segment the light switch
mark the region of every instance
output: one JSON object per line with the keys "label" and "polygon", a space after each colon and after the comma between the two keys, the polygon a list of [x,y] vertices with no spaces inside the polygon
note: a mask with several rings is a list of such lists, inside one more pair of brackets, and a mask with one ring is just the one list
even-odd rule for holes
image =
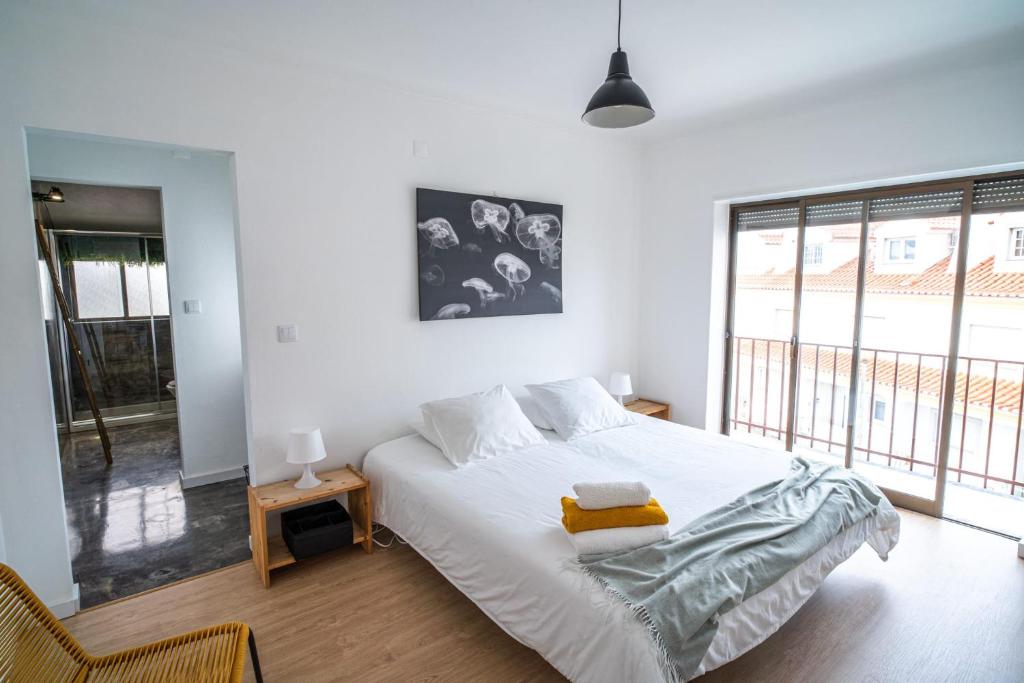
{"label": "light switch", "polygon": [[298,339],[298,332],[297,325],[292,323],[293,324],[283,324],[277,326],[277,338],[279,343],[285,343],[296,342]]}
{"label": "light switch", "polygon": [[202,305],[201,300],[184,300],[184,309],[186,314],[200,314],[202,311]]}
{"label": "light switch", "polygon": [[423,140],[413,140],[413,151],[414,157],[423,158],[429,157],[429,149],[427,141]]}

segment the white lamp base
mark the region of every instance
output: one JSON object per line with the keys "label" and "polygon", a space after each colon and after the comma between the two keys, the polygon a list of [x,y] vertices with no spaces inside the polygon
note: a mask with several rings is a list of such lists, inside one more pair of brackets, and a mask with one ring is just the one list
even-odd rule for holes
{"label": "white lamp base", "polygon": [[616,397],[620,406],[624,406],[624,397],[625,396],[621,395],[616,396]]}
{"label": "white lamp base", "polygon": [[302,489],[307,489],[314,488],[320,485],[322,482],[318,479],[314,475],[310,464],[305,464],[302,477],[294,484],[295,488]]}

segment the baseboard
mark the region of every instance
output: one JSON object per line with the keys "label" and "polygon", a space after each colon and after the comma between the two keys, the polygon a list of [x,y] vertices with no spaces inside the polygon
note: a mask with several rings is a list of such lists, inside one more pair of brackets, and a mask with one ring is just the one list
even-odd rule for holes
{"label": "baseboard", "polygon": [[80,592],[78,583],[72,584],[72,595],[70,599],[54,603],[46,604],[50,610],[58,619],[62,619],[73,616],[79,611],[80,603]]}
{"label": "baseboard", "polygon": [[183,472],[179,470],[179,475],[182,487],[186,489],[244,477],[244,473],[241,466],[237,466],[220,471],[190,476],[185,476]]}

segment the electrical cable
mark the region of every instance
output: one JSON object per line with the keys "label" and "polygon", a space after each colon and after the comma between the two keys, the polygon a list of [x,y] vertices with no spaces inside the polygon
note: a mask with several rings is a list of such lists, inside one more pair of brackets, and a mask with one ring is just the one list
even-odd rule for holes
{"label": "electrical cable", "polygon": [[622,0],[619,0],[618,5],[618,16],[617,39],[617,46],[618,50],[621,50],[621,31],[622,9]]}

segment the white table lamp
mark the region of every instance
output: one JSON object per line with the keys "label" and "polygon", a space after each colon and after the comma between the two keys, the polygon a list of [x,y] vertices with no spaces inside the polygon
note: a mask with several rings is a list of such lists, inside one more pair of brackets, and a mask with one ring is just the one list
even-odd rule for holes
{"label": "white table lamp", "polygon": [[320,429],[292,429],[289,434],[286,461],[292,464],[304,464],[304,470],[301,478],[295,483],[295,487],[301,489],[313,488],[321,484],[320,480],[315,477],[311,468],[311,463],[317,462],[326,458],[326,452]]}
{"label": "white table lamp", "polygon": [[617,398],[621,406],[622,405],[624,396],[632,394],[633,392],[630,375],[624,372],[612,372],[609,382],[609,393]]}

